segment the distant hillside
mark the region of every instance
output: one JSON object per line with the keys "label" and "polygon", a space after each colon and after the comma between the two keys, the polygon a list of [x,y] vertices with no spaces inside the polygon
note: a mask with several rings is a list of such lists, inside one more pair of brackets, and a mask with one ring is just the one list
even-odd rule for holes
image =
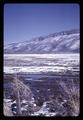
{"label": "distant hillside", "polygon": [[8,45],[4,47],[4,53],[16,53],[14,54],[20,53],[24,54],[31,53],[40,53],[38,54],[45,53],[78,53],[79,51],[80,38],[80,34],[79,30],[68,30],[70,31],[65,31],[51,34],[46,36],[41,36],[37,38],[34,38],[30,40],[18,43],[13,43]]}

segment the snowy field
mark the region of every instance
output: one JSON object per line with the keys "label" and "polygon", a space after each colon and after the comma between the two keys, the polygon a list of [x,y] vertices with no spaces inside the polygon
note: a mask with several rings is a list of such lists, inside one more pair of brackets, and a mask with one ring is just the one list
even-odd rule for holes
{"label": "snowy field", "polygon": [[27,73],[35,73],[50,72],[65,72],[67,70],[75,71],[79,71],[79,54],[5,54],[4,57],[4,72],[7,73],[14,73],[18,72]]}
{"label": "snowy field", "polygon": [[[13,114],[16,115],[16,100],[10,96],[12,96],[12,90],[11,83],[12,81],[10,73],[13,75],[14,73],[18,73],[19,71],[19,80],[23,82],[26,86],[29,86],[34,97],[34,99],[33,103],[29,103],[33,106],[34,110],[34,112],[32,112],[28,115],[31,116],[42,116],[40,115],[47,116],[78,116],[79,112],[79,68],[79,54],[4,54],[4,90],[6,97],[4,100],[5,102],[9,107],[12,111]],[[29,101],[23,97],[23,98],[21,101],[21,111],[27,113],[28,111],[29,104],[28,102],[32,102],[31,100]],[[74,112],[71,112],[69,105],[72,106],[72,103],[71,102],[73,97],[71,96],[75,95],[77,101],[75,101],[75,108]],[[31,108],[29,108],[30,109],[32,109],[32,106]],[[71,87],[71,92],[70,90]]]}

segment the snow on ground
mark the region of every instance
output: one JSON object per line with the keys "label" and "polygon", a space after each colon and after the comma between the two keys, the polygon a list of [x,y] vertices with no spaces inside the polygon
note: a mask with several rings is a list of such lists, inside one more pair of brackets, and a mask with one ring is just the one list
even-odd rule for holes
{"label": "snow on ground", "polygon": [[[9,60],[15,60],[16,63],[16,60],[27,60],[27,66],[19,65],[21,66],[15,66],[13,61],[13,64],[9,66],[10,65],[4,65],[4,72],[7,73],[15,73],[19,72],[30,73],[34,73],[49,72],[64,72],[66,70],[73,70],[72,67],[74,65],[78,65],[79,63],[79,54],[5,54],[4,57],[4,61]],[[29,60],[30,62],[30,63],[28,62]],[[32,65],[34,64],[35,66]],[[38,66],[39,65],[41,66]]]}
{"label": "snow on ground", "polygon": [[79,54],[77,53],[75,54],[4,54],[4,58],[15,59],[26,59],[24,58],[30,59],[27,57],[31,57],[34,58],[32,57],[37,58],[62,58],[66,59],[64,58],[69,59],[69,58],[74,59],[79,57]]}
{"label": "snow on ground", "polygon": [[48,102],[44,102],[40,110],[36,112],[35,112],[32,114],[30,115],[34,116],[38,116],[42,114],[42,115],[49,116],[55,116],[57,114],[54,112],[49,112],[49,108],[45,107],[47,106],[46,103]]}
{"label": "snow on ground", "polygon": [[47,72],[56,72],[65,71],[63,70],[67,68],[63,67],[58,67],[52,66],[48,67],[50,66],[44,66],[40,67],[36,66],[38,67],[31,66],[29,67],[4,67],[4,72],[7,73],[15,73],[19,72],[30,73],[34,73]]}

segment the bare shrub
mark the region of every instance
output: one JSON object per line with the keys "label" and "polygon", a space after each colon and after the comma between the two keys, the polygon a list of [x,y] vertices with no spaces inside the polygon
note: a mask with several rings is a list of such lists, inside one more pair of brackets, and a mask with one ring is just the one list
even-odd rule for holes
{"label": "bare shrub", "polygon": [[68,100],[67,101],[71,109],[72,113],[71,112],[72,115],[70,116],[78,116],[80,111],[80,87],[78,86],[77,88],[76,84],[73,79],[71,79],[69,84],[66,83],[62,81],[59,83],[60,85],[64,90],[68,96]]}

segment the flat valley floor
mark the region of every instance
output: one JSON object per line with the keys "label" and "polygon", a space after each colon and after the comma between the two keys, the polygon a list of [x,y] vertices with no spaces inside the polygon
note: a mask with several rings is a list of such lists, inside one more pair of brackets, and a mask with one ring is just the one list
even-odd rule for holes
{"label": "flat valley floor", "polygon": [[[12,116],[17,116],[17,112],[16,97],[14,92],[10,92],[13,91],[12,80],[15,76],[17,76],[19,84],[19,86],[23,85],[24,86],[25,84],[28,90],[28,92],[27,94],[27,90],[25,90],[25,87],[24,88],[20,87],[20,94],[21,108],[21,112],[22,112],[20,116],[78,116],[80,112],[80,79],[79,75],[80,73],[79,58],[79,54],[4,54],[4,100],[4,104],[6,104],[9,108],[12,113]],[[22,89],[26,91],[24,92],[21,89]],[[8,116],[11,116],[11,114],[9,115],[8,113]],[[23,96],[22,98],[22,94],[23,92]]]}

